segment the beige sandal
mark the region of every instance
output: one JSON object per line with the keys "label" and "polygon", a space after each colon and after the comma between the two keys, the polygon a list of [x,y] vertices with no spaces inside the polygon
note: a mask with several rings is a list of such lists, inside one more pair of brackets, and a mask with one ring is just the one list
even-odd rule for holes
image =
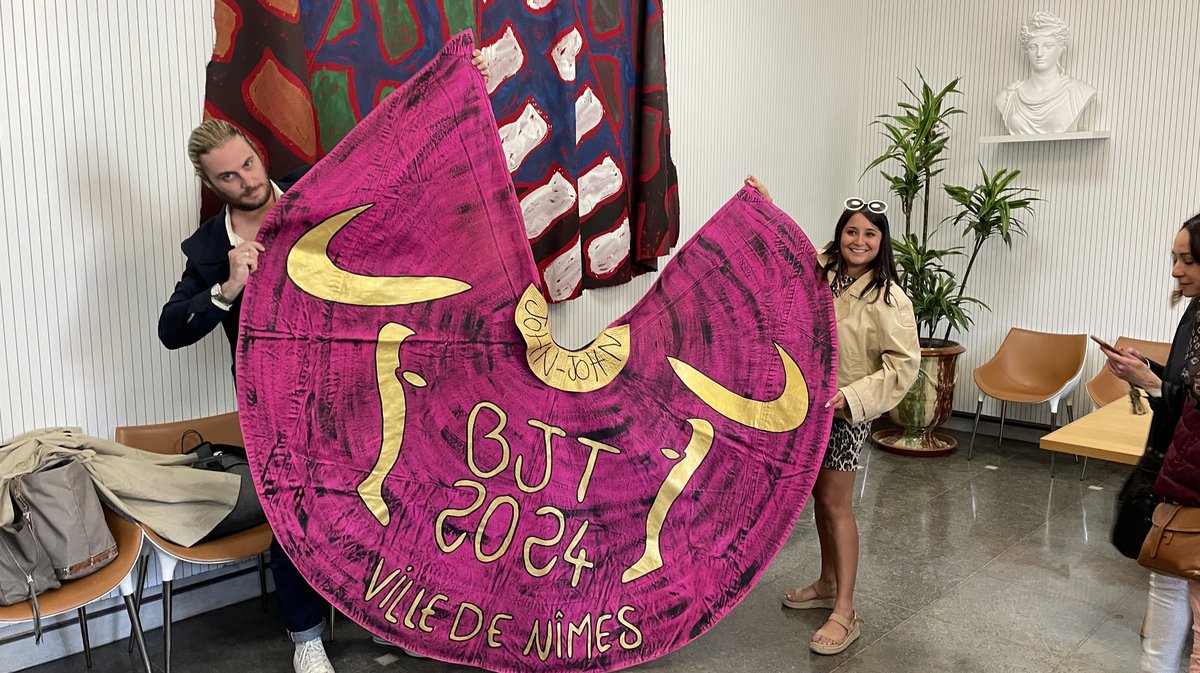
{"label": "beige sandal", "polygon": [[833,640],[833,635],[824,628],[819,629],[810,642],[810,648],[813,652],[824,655],[832,655],[839,654],[844,651],[856,640],[861,636],[860,624],[863,622],[853,614],[849,620],[836,613],[831,613],[829,620],[843,627],[846,631],[845,637],[839,642],[828,644],[821,643],[816,641],[817,636]]}
{"label": "beige sandal", "polygon": [[[818,592],[814,583],[804,587],[784,593],[782,603],[784,607],[792,609],[832,609],[835,604],[835,595],[823,596]],[[813,598],[802,600],[799,598],[807,590],[811,590]]]}

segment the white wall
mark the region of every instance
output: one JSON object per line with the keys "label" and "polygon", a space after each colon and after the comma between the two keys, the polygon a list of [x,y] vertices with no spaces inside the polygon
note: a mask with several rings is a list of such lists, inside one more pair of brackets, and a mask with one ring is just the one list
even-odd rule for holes
{"label": "white wall", "polygon": [[[1038,188],[1042,199],[1025,238],[1015,240],[1011,255],[990,243],[970,281],[970,291],[992,307],[992,313],[976,312],[976,324],[961,340],[968,350],[962,359],[955,408],[974,412],[976,390],[969,373],[996,351],[1009,327],[1098,335],[1111,341],[1122,335],[1169,342],[1179,313],[1166,303],[1173,284],[1168,269],[1171,240],[1184,220],[1200,210],[1200,123],[1197,61],[1190,49],[1200,18],[1200,4],[1191,2],[1130,3],[1123,0],[997,0],[967,3],[954,0],[912,0],[872,4],[865,28],[866,67],[856,129],[860,142],[859,167],[883,151],[885,141],[866,125],[878,114],[892,111],[904,92],[897,77],[913,82],[919,67],[931,83],[941,84],[961,74],[964,94],[957,102],[968,114],[955,117],[950,164],[942,179],[953,184],[975,184],[981,163],[992,172],[1001,166],[1021,169],[1020,185]],[[1074,42],[1063,61],[1068,73],[1100,89],[1096,105],[1085,117],[1091,128],[1112,131],[1111,140],[995,145],[979,145],[978,137],[1005,132],[991,101],[1004,86],[1027,72],[1016,34],[1024,21],[1037,8],[1059,13],[1073,28]],[[1015,410],[1018,418],[1048,424],[1050,415],[1045,406]],[[1103,357],[1090,345],[1084,380],[1099,370]],[[884,194],[883,181],[874,175],[863,178],[864,193]],[[949,198],[941,195],[933,199],[935,219],[949,214]],[[1086,413],[1092,406],[1081,386],[1075,397],[1075,409]],[[983,413],[997,415],[1000,404],[990,401]],[[959,244],[958,237],[946,231],[942,243]],[[900,222],[899,205],[893,198],[893,225]]]}
{"label": "white wall", "polygon": [[[1169,244],[1180,223],[1200,210],[1200,117],[1196,60],[1178,51],[1191,42],[1191,28],[1200,24],[1200,4],[1171,2],[1136,5],[1120,0],[998,0],[970,3],[952,0],[862,3],[778,2],[758,14],[733,3],[695,2],[670,4],[667,28],[674,154],[679,169],[682,200],[682,241],[731,195],[743,173],[757,171],[814,242],[827,241],[845,196],[888,197],[877,171],[858,179],[863,168],[884,149],[884,141],[870,125],[878,114],[893,112],[904,91],[899,79],[916,83],[918,67],[931,83],[941,85],[961,75],[959,106],[967,112],[955,118],[945,183],[973,185],[984,168],[1020,168],[1019,184],[1038,189],[1041,199],[1026,238],[1017,239],[1010,254],[994,241],[984,250],[968,288],[994,310],[975,312],[976,325],[957,337],[969,350],[961,359],[955,409],[974,412],[977,392],[969,372],[992,356],[1010,327],[1169,341],[1180,310],[1169,307]],[[1005,133],[992,99],[1007,83],[1025,76],[1026,67],[1016,35],[1023,22],[1037,8],[1059,13],[1074,29],[1074,44],[1063,61],[1069,73],[1100,89],[1098,100],[1084,116],[1085,127],[1112,131],[1110,140],[998,145],[979,144],[979,137]],[[556,336],[564,345],[582,346],[632,305],[654,279],[644,277],[624,287],[586,293],[582,299],[552,308]],[[1046,424],[1050,417],[1045,407],[1010,407],[1010,417]],[[951,213],[950,200],[939,191],[931,198],[934,223]],[[1090,346],[1083,380],[1100,370],[1103,358]],[[1092,409],[1082,385],[1073,398],[1080,414]],[[936,240],[948,247],[966,242],[948,229]],[[893,227],[903,227],[898,201],[889,197]],[[989,400],[984,414],[999,415],[999,404]]]}
{"label": "white wall", "polygon": [[[892,110],[902,91],[897,78],[912,80],[918,67],[936,84],[961,74],[965,116],[957,118],[946,181],[973,182],[976,163],[1020,168],[1043,199],[1027,238],[1017,240],[1012,255],[991,248],[972,279],[971,290],[993,307],[962,340],[968,348],[955,407],[973,409],[969,371],[995,351],[1009,326],[1168,340],[1177,312],[1168,308],[1167,248],[1174,228],[1199,208],[1195,60],[1176,53],[1200,18],[1200,4],[1158,2],[1139,9],[1121,0],[964,3],[944,0],[844,5],[776,1],[751,12],[727,2],[668,3],[667,30],[674,152],[680,175],[683,238],[689,235],[736,190],[745,172],[756,171],[814,240],[825,240],[840,201],[850,191],[882,195],[882,182],[872,174],[855,184],[860,169],[884,146],[869,124],[875,114]],[[211,3],[100,5],[73,0],[48,3],[0,2],[0,66],[10,103],[0,110],[0,211],[3,215],[5,283],[0,283],[0,438],[50,424],[75,424],[103,437],[117,424],[150,422],[221,411],[234,406],[220,334],[181,352],[166,352],[155,339],[154,319],[182,263],[177,244],[195,224],[197,191],[182,149],[187,133],[199,117],[205,62],[212,42]],[[1088,124],[1114,132],[1111,140],[982,147],[976,139],[1003,131],[990,99],[1025,70],[1014,34],[1035,7],[1057,11],[1072,23],[1076,41],[1065,61],[1070,72],[1101,90]],[[625,287],[593,292],[554,311],[557,335],[564,344],[581,345],[632,305],[654,278],[648,275]],[[948,214],[948,201],[935,197],[934,217]],[[1101,366],[1093,350],[1087,373]]]}
{"label": "white wall", "polygon": [[214,38],[211,2],[156,3],[17,0],[0,2],[0,73],[7,102],[0,110],[0,215],[4,223],[0,256],[5,280],[0,287],[0,438],[54,424],[80,425],[91,434],[110,437],[113,426],[182,418],[230,409],[233,401],[224,337],[212,337],[199,347],[168,353],[155,336],[158,311],[183,269],[179,243],[197,223],[198,191],[183,149],[188,133],[201,117],[204,69]]}

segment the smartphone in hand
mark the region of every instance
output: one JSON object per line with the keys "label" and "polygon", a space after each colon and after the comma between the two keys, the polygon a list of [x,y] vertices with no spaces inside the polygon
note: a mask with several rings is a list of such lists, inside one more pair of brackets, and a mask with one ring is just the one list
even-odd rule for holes
{"label": "smartphone in hand", "polygon": [[1120,352],[1114,347],[1108,343],[1101,339],[1093,335],[1089,336],[1093,341],[1099,345],[1101,349],[1107,351],[1111,352],[1115,354],[1120,354]]}

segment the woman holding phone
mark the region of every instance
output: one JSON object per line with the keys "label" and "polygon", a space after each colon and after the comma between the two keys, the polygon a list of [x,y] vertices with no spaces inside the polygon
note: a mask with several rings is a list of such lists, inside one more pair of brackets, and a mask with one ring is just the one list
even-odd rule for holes
{"label": "woman holding phone", "polygon": [[[1170,446],[1188,396],[1184,375],[1190,343],[1197,338],[1195,330],[1196,315],[1200,304],[1200,214],[1184,223],[1173,240],[1171,274],[1178,284],[1172,301],[1187,297],[1190,301],[1177,327],[1167,361],[1161,364],[1151,362],[1134,349],[1118,349],[1101,342],[1101,349],[1108,361],[1107,365],[1118,378],[1147,391],[1151,408],[1154,414],[1147,449],[1137,469],[1157,473]],[[1189,611],[1189,584],[1186,580],[1151,572],[1145,621],[1141,670],[1145,673],[1175,673],[1178,669],[1193,612],[1197,610],[1195,595]],[[1192,671],[1200,671],[1194,647]],[[1192,346],[1193,353],[1200,351],[1196,346]]]}

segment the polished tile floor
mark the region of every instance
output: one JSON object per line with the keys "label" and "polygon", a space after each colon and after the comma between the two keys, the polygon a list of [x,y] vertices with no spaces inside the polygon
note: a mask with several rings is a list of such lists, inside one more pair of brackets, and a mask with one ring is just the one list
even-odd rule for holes
{"label": "polished tile floor", "polygon": [[[867,673],[1129,673],[1138,670],[1140,647],[1138,631],[1146,599],[1147,575],[1135,562],[1121,557],[1108,542],[1115,494],[1129,468],[1093,460],[1080,482],[1080,462],[1058,459],[1058,479],[1049,478],[1049,455],[1026,443],[1008,442],[998,451],[994,438],[981,438],[971,463],[962,451],[945,458],[914,460],[870,449],[865,455],[855,495],[863,549],[856,604],[865,623],[863,637],[842,656],[824,657],[810,653],[806,641],[824,619],[824,611],[783,611],[778,600],[784,591],[816,577],[819,555],[811,511],[805,511],[791,538],[750,595],[717,626],[689,646],[633,670],[694,673],[752,671]],[[274,610],[265,615],[256,599],[179,623],[175,630],[174,673],[291,672],[290,648]],[[365,632],[343,619],[328,650],[339,673],[442,672],[472,670],[429,660],[417,660],[373,643]],[[107,646],[96,651],[95,673],[136,670],[123,646]],[[28,670],[40,673],[85,671],[82,654]],[[153,660],[161,662],[160,631],[149,632]]]}

